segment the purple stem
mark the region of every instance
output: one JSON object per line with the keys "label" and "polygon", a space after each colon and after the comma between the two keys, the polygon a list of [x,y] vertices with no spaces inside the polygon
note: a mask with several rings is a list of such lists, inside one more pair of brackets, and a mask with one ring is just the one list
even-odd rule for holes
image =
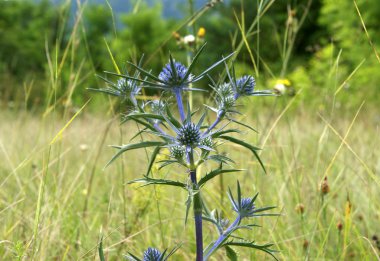
{"label": "purple stem", "polygon": [[202,135],[202,137],[206,136],[209,132],[217,126],[222,119],[223,117],[219,115],[218,115],[216,119],[212,125],[210,126],[209,127]]}
{"label": "purple stem", "polygon": [[188,164],[189,162],[190,168],[190,178],[193,186],[193,190],[196,190],[196,193],[194,194],[193,203],[194,218],[195,222],[196,246],[196,261],[203,261],[203,244],[202,221],[202,203],[200,191],[197,183],[196,170],[194,165],[194,161],[193,150],[191,147],[187,154]]}
{"label": "purple stem", "polygon": [[185,120],[185,114],[183,106],[182,98],[181,94],[181,90],[179,88],[175,88],[174,92],[175,94],[177,103],[180,116],[182,122],[186,121]]}

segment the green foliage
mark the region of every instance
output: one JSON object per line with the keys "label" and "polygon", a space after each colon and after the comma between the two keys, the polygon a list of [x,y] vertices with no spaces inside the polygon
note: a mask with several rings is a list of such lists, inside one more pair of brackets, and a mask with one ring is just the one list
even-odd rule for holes
{"label": "green foliage", "polygon": [[[162,8],[159,4],[154,7],[148,7],[143,4],[138,11],[127,14],[121,16],[122,28],[119,33],[117,38],[113,43],[113,49],[116,50],[117,56],[121,63],[125,63],[126,60],[139,58],[143,54],[156,54],[158,50],[160,55],[166,49],[161,49],[161,44],[170,36],[173,26],[170,21],[163,19],[162,14]],[[151,69],[158,69],[160,60],[155,59],[150,63]]]}
{"label": "green foliage", "polygon": [[38,3],[34,3],[30,1],[0,1],[0,59],[3,69],[20,79],[24,79],[25,75],[33,72],[41,75],[41,71],[46,63],[45,45],[53,43],[57,35],[58,13],[58,9],[53,6],[48,0],[43,0]]}

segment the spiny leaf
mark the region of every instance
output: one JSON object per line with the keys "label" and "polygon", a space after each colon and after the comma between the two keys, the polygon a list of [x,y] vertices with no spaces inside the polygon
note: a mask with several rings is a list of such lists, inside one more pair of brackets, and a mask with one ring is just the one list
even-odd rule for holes
{"label": "spiny leaf", "polygon": [[152,147],[163,146],[167,144],[166,142],[147,141],[145,142],[130,144],[121,146],[113,145],[115,146],[111,146],[120,150],[111,158],[111,159],[106,165],[105,167],[109,166],[111,163],[123,153],[129,150],[144,148],[148,147]]}
{"label": "spiny leaf", "polygon": [[208,181],[217,176],[223,173],[227,173],[243,171],[242,169],[216,169],[207,174],[199,180],[198,185],[201,187]]}
{"label": "spiny leaf", "polygon": [[228,119],[231,121],[237,124],[245,127],[248,128],[253,131],[257,133],[259,132],[253,128],[252,127],[248,125],[233,119]]}
{"label": "spiny leaf", "polygon": [[142,183],[142,187],[150,185],[163,185],[179,187],[185,189],[187,188],[187,185],[184,183],[177,181],[162,179],[158,179],[150,178],[146,176],[143,177],[145,178],[136,179],[128,182],[127,184]]}
{"label": "spiny leaf", "polygon": [[182,126],[180,122],[174,117],[169,107],[170,106],[166,106],[166,114],[171,123],[177,128],[180,128]]}
{"label": "spiny leaf", "polygon": [[238,256],[235,250],[228,246],[225,246],[226,253],[227,259],[228,257],[230,261],[238,261]]}
{"label": "spiny leaf", "polygon": [[257,151],[260,150],[260,149],[245,142],[241,140],[228,136],[220,136],[219,138],[227,140],[244,147],[248,149],[252,152],[259,162],[264,172],[267,173],[265,167],[258,154]]}
{"label": "spiny leaf", "polygon": [[224,163],[229,165],[229,163],[236,163],[233,160],[225,156],[221,155],[211,155],[207,157],[207,159],[216,161],[217,162]]}
{"label": "spiny leaf", "polygon": [[146,176],[149,176],[149,174],[153,165],[155,161],[156,157],[158,154],[161,148],[161,146],[160,148],[159,146],[155,148],[151,155],[150,160],[148,166],[147,173],[146,171]]}
{"label": "spiny leaf", "polygon": [[132,114],[125,115],[123,121],[120,123],[123,123],[129,120],[130,119],[157,119],[162,121],[164,120],[163,116],[155,114],[147,113],[130,113]]}
{"label": "spiny leaf", "polygon": [[222,130],[212,133],[211,136],[213,138],[217,138],[225,134],[232,133],[241,133],[241,131],[237,129],[228,129],[226,130]]}
{"label": "spiny leaf", "polygon": [[235,246],[252,248],[260,250],[265,252],[272,256],[275,260],[278,260],[274,255],[273,253],[278,252],[269,248],[275,244],[273,244],[257,245],[252,242],[238,242],[230,241],[225,243],[224,242],[223,246]]}
{"label": "spiny leaf", "polygon": [[189,66],[184,78],[183,81],[187,81],[185,80],[189,78],[188,77],[193,69],[195,65],[197,60],[202,52],[206,45],[206,43],[204,43],[199,49],[195,55],[194,56],[190,65]]}
{"label": "spiny leaf", "polygon": [[220,60],[212,65],[204,71],[199,75],[193,79],[193,82],[195,82],[199,80],[210,71],[212,70],[220,64],[227,60],[228,59],[236,53],[234,52],[225,57]]}

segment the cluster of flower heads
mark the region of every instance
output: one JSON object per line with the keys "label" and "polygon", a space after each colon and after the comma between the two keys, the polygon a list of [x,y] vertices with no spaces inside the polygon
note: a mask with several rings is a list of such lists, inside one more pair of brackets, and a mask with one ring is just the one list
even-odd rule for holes
{"label": "cluster of flower heads", "polygon": [[232,109],[236,104],[238,97],[255,95],[255,87],[256,83],[254,77],[249,75],[244,75],[244,76],[235,80],[231,79],[230,83],[223,83],[214,88],[217,94],[216,99],[218,106],[218,111],[221,113],[230,112],[234,111]]}

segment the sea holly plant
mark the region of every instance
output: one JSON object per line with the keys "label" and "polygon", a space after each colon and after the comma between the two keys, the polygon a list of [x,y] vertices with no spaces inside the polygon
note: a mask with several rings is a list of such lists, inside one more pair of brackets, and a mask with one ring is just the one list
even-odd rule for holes
{"label": "sea holly plant", "polygon": [[[272,244],[259,245],[253,241],[243,239],[237,236],[237,231],[254,228],[255,224],[242,224],[249,220],[259,217],[276,215],[265,212],[275,207],[258,207],[255,202],[259,194],[249,197],[242,197],[241,185],[237,182],[237,194],[234,196],[230,189],[227,193],[231,203],[231,208],[236,214],[236,218],[230,225],[228,220],[222,218],[222,212],[215,210],[210,211],[204,200],[203,189],[205,185],[216,177],[224,174],[242,171],[229,166],[236,164],[229,156],[218,152],[219,146],[226,146],[231,143],[244,147],[251,152],[266,173],[265,167],[258,154],[259,149],[236,136],[242,132],[239,128],[247,128],[255,131],[252,127],[235,119],[235,115],[240,113],[238,109],[239,101],[245,97],[274,95],[269,91],[257,91],[254,76],[247,75],[237,78],[233,65],[228,66],[227,62],[235,53],[230,54],[213,64],[199,74],[193,73],[199,57],[205,48],[204,43],[193,57],[191,64],[187,67],[169,55],[169,61],[157,76],[145,69],[139,64],[128,63],[135,74],[106,72],[106,77],[100,77],[108,83],[106,88],[93,90],[119,97],[123,100],[128,99],[134,107],[123,116],[122,123],[133,121],[143,127],[134,137],[146,135],[147,138],[140,142],[114,146],[117,151],[108,163],[107,166],[127,151],[144,148],[152,149],[147,169],[141,178],[130,181],[129,184],[138,183],[142,186],[155,185],[172,186],[187,192],[188,198],[186,202],[185,219],[187,223],[191,209],[194,221],[196,241],[196,261],[206,260],[220,249],[224,249],[228,259],[237,260],[236,247],[244,247],[264,251],[275,258]],[[210,86],[214,93],[215,105],[205,104],[202,110],[191,110],[189,103],[185,101],[185,92],[198,91],[207,92],[207,88],[198,88],[197,84],[204,78],[210,80]],[[169,166],[185,167],[185,171],[182,180],[162,179],[151,176],[152,165],[159,163],[161,168]],[[129,253],[127,257],[131,260],[167,260],[178,249],[176,248],[168,254],[150,246],[143,254],[141,259],[136,255]],[[204,248],[203,235],[203,221],[208,222],[214,225],[218,236]],[[143,87],[160,91],[160,98],[151,100],[142,100],[136,99]],[[226,77],[215,82],[209,75],[209,72],[216,69],[224,69]],[[215,162],[218,167],[207,173],[198,173],[199,167],[208,162]],[[156,162],[157,156],[164,150],[170,152],[169,158]],[[208,112],[214,115],[215,120],[210,123],[206,120]]]}

